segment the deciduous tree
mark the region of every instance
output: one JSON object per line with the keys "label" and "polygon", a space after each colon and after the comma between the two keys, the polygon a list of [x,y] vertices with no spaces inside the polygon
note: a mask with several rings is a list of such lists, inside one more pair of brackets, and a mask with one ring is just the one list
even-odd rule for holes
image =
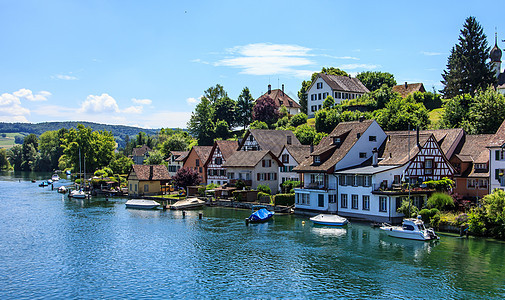
{"label": "deciduous tree", "polygon": [[259,121],[264,122],[270,126],[277,122],[279,115],[274,101],[271,97],[267,95],[263,95],[257,100],[255,105],[253,109],[253,119]]}
{"label": "deciduous tree", "polygon": [[254,104],[254,100],[247,86],[242,91],[237,100],[236,119],[237,125],[241,126],[245,129],[251,123],[252,119],[252,111]]}
{"label": "deciduous tree", "polygon": [[179,187],[186,189],[186,187],[190,186],[194,186],[200,184],[201,180],[201,179],[197,171],[193,169],[189,168],[182,168],[178,170],[173,178],[174,183]]}
{"label": "deciduous tree", "polygon": [[393,74],[387,72],[371,71],[367,71],[357,74],[356,76],[365,86],[370,91],[374,91],[380,88],[385,84],[389,89],[396,85],[396,81],[394,78]]}

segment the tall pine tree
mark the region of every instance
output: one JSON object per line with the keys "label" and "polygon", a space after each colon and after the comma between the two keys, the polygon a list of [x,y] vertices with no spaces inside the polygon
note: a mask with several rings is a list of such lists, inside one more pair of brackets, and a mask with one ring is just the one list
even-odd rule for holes
{"label": "tall pine tree", "polygon": [[238,125],[243,126],[244,129],[251,123],[252,119],[252,109],[254,105],[254,100],[247,86],[242,91],[237,100],[236,119]]}
{"label": "tall pine tree", "polygon": [[448,58],[447,69],[442,73],[443,80],[441,81],[444,86],[441,92],[446,99],[467,93],[474,95],[480,89],[484,90],[496,81],[492,71],[490,62],[488,61],[490,48],[489,49],[486,36],[483,32],[483,29],[474,17],[470,16],[466,20],[460,33],[459,42],[451,49],[451,53]]}

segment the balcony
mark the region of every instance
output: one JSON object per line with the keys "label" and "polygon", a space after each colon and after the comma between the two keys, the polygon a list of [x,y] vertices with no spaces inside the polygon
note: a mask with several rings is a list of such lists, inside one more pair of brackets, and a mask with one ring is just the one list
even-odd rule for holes
{"label": "balcony", "polygon": [[410,191],[408,185],[399,183],[398,184],[392,183],[394,184],[387,185],[383,183],[379,184],[373,184],[372,194],[385,195],[399,195],[418,194],[423,194],[435,192],[435,190],[429,188],[425,186],[427,185],[422,185],[414,187],[412,184],[410,187]]}

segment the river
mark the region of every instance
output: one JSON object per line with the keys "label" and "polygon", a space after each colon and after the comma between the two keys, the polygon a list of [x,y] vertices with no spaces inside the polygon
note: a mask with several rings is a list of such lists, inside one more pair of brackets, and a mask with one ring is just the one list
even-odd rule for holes
{"label": "river", "polygon": [[[89,200],[71,200],[55,191],[57,186],[71,183],[66,178],[54,184],[55,189],[38,187],[38,182],[50,178],[50,174],[0,172],[0,299],[141,298],[157,299],[161,298],[254,299],[282,298],[286,299],[345,298],[404,299],[505,299],[505,244],[497,241],[475,238],[470,239],[442,235],[439,242],[421,242],[391,238],[365,224],[353,223],[345,229],[313,226],[307,218],[290,215],[277,215],[270,223],[245,225],[244,219],[249,215],[249,211],[210,207],[197,211],[189,211],[184,218],[181,212],[156,210],[150,211],[125,209],[125,198],[93,198]],[[198,218],[198,212],[203,212],[203,220]]]}

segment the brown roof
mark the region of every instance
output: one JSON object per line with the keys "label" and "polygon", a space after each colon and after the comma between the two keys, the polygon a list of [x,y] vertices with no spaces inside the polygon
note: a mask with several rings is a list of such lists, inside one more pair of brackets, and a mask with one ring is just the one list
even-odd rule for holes
{"label": "brown roof", "polygon": [[490,140],[488,146],[489,147],[501,147],[504,143],[505,145],[505,120],[504,120],[496,132]]}
{"label": "brown roof", "polygon": [[260,150],[258,151],[237,151],[223,163],[223,167],[255,167],[268,153],[281,165],[277,158],[271,151],[267,150]]}
{"label": "brown roof", "polygon": [[[403,165],[416,156],[420,150],[417,144],[416,136],[412,137],[412,135],[406,134],[395,134],[387,136],[385,144],[382,148],[381,146],[382,151],[379,155],[382,160],[379,159],[379,165],[383,166],[390,165]],[[419,143],[422,147],[424,145],[432,134],[424,133],[419,133]]]}
{"label": "brown roof", "polygon": [[[454,154],[449,152],[454,151],[458,145],[455,144],[459,142],[459,137],[464,137],[464,132],[462,128],[456,128],[452,129],[448,129],[426,130],[420,130],[420,134],[433,134],[439,145],[444,154],[448,157],[452,156]],[[401,134],[402,135],[408,135],[408,131],[387,131],[386,134],[389,135]],[[416,131],[410,131],[410,135],[411,141],[416,141]]]}
{"label": "brown roof", "polygon": [[300,164],[302,162],[306,159],[310,157],[310,145],[286,145],[285,147],[287,150],[295,160],[296,162]]}
{"label": "brown roof", "polygon": [[213,147],[214,146],[195,146],[191,149],[195,151],[197,155],[200,159],[203,162],[207,160]]}
{"label": "brown roof", "polygon": [[402,85],[397,85],[392,88],[393,91],[398,93],[404,98],[411,94],[415,92],[426,92],[426,91],[423,84],[421,83],[416,83],[408,84],[406,83]]}
{"label": "brown roof", "polygon": [[271,150],[274,154],[279,155],[283,147],[283,146],[287,144],[287,137],[290,136],[291,138],[291,145],[302,145],[291,130],[276,130],[254,129],[250,129],[246,134],[239,146],[240,150],[247,139],[249,135],[252,135],[259,145],[261,150]]}
{"label": "brown roof", "polygon": [[476,172],[475,168],[475,164],[487,164],[489,161],[489,150],[486,148],[493,136],[492,134],[483,134],[479,135],[466,135],[464,138],[462,147],[460,148],[454,156],[461,160],[463,162],[468,162],[473,163],[471,170],[467,170],[461,175],[469,177],[485,177],[489,176],[489,172],[484,172],[482,171]]}
{"label": "brown roof", "polygon": [[189,151],[172,151],[171,153],[175,155],[179,155],[178,156],[175,160],[176,161],[181,161],[182,163],[189,153]]}
{"label": "brown roof", "polygon": [[[365,120],[361,121],[343,122],[338,124],[332,132],[321,140],[309,158],[300,163],[301,164],[293,169],[297,171],[314,172],[331,172],[336,164],[346,155],[358,140],[358,132],[361,137],[369,127],[375,120]],[[321,164],[313,164],[313,156],[317,155],[321,156]],[[340,137],[342,142],[338,145],[333,144],[333,137]],[[323,157],[327,157],[324,161]]]}
{"label": "brown roof", "polygon": [[230,140],[217,140],[212,147],[208,157],[204,165],[207,165],[210,161],[215,150],[218,146],[222,154],[224,161],[225,161],[232,155],[237,151],[238,145],[238,141]]}
{"label": "brown roof", "polygon": [[[323,73],[319,73],[318,76],[322,78],[331,88],[332,90],[343,91],[355,92],[362,93],[368,93],[369,91],[358,78],[355,78],[347,76],[328,75]],[[313,85],[316,80],[314,80]]]}
{"label": "brown roof", "polygon": [[132,153],[133,156],[143,156],[152,149],[145,145],[141,145],[143,146],[137,148],[133,148]]}
{"label": "brown roof", "polygon": [[279,108],[282,104],[283,105],[288,108],[301,108],[301,106],[295,101],[280,89],[275,89],[270,92],[271,93],[266,93],[260,97],[258,99],[264,96],[268,96],[274,100],[275,106]]}
{"label": "brown roof", "polygon": [[[165,180],[169,180],[170,178],[167,167],[164,165],[133,165],[131,171],[130,169],[130,174],[134,172],[139,180],[150,181]],[[151,172],[152,169],[152,173]]]}

